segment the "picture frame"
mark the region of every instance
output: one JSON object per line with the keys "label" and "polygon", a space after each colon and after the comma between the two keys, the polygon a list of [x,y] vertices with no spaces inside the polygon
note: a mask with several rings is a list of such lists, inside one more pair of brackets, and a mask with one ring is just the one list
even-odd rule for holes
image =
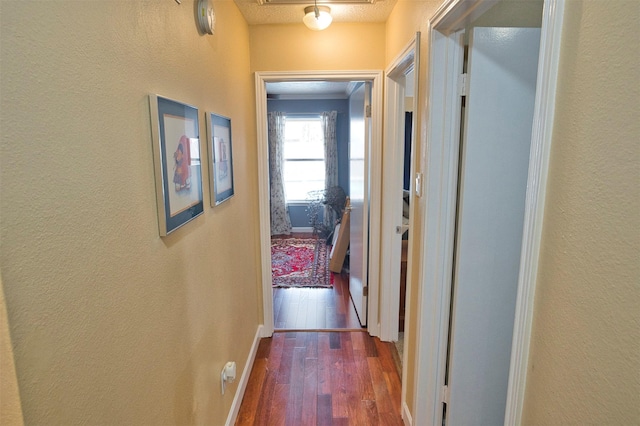
{"label": "picture frame", "polygon": [[211,112],[207,114],[207,125],[208,141],[207,146],[209,158],[209,172],[210,184],[211,206],[214,207],[230,199],[234,194],[233,167],[231,119]]}
{"label": "picture frame", "polygon": [[203,213],[204,207],[202,185],[202,172],[199,131],[198,109],[190,105],[157,95],[151,94],[149,98],[156,192],[159,232],[162,237],[166,236]]}

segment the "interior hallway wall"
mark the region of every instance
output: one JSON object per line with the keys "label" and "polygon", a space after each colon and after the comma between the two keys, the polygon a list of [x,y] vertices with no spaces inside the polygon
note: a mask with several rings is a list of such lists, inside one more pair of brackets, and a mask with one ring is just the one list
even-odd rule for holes
{"label": "interior hallway wall", "polygon": [[[249,69],[249,28],[233,2],[216,2],[217,28],[214,36],[201,36],[196,29],[193,0],[153,2],[97,0],[44,2],[3,0],[0,4],[1,63],[1,150],[0,261],[25,423],[45,425],[103,424],[223,424],[238,386],[235,382],[223,397],[218,389],[223,362],[235,360],[241,373],[259,323],[261,306],[257,265],[257,171],[253,77]],[[235,197],[213,209],[209,207],[207,172],[203,170],[205,214],[163,239],[158,234],[148,96],[152,92],[198,106],[204,159],[205,110],[231,117],[234,148]]]}
{"label": "interior hallway wall", "polygon": [[322,31],[313,31],[301,24],[269,25],[250,25],[251,71],[298,71],[321,70],[377,70],[384,69],[385,23],[334,23],[328,28]]}
{"label": "interior hallway wall", "polygon": [[523,425],[611,424],[630,425],[640,423],[640,293],[638,285],[640,281],[640,120],[640,37],[636,28],[640,17],[640,4],[636,1],[568,0],[565,9],[555,120],[534,315],[534,322],[529,361]]}
{"label": "interior hallway wall", "polygon": [[[420,59],[417,80],[417,89],[414,95],[414,113],[413,118],[415,122],[416,136],[414,143],[415,171],[424,173],[427,153],[426,139],[427,129],[427,110],[429,51],[429,29],[428,24],[429,20],[440,6],[442,1],[428,1],[398,0],[386,24],[385,53],[385,62],[388,66],[416,36],[416,32],[420,31]],[[405,331],[404,350],[408,355],[407,373],[404,379],[406,383],[406,403],[410,414],[415,413],[416,399],[415,391],[416,381],[416,341],[418,301],[421,285],[419,281],[420,261],[423,255],[422,250],[423,232],[422,226],[427,207],[417,198],[410,208],[409,250],[415,260],[408,265],[407,278],[407,294],[410,296],[407,301]]]}

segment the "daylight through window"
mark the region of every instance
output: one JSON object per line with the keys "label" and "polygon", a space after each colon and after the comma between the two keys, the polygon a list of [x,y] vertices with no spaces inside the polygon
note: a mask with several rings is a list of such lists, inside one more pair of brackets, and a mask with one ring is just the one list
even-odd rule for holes
{"label": "daylight through window", "polygon": [[285,122],[284,167],[284,183],[287,202],[305,201],[309,191],[324,190],[325,175],[324,154],[324,139],[320,117],[301,118],[288,116]]}

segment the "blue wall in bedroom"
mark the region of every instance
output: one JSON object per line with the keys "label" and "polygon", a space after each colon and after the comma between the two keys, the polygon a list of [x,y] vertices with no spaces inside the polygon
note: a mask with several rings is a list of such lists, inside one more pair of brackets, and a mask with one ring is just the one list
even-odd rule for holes
{"label": "blue wall in bedroom", "polygon": [[[344,189],[347,194],[349,193],[349,104],[348,99],[323,99],[319,100],[268,100],[267,105],[268,112],[278,111],[286,113],[305,114],[319,114],[325,111],[335,110],[338,112],[336,128],[338,152],[338,177],[339,185]],[[308,227],[309,225],[305,205],[291,205],[289,208],[289,213],[293,227]]]}

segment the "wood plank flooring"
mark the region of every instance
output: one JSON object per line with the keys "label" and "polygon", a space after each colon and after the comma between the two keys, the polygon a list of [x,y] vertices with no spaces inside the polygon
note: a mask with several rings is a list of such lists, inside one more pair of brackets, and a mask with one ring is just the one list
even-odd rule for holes
{"label": "wood plank flooring", "polygon": [[334,274],[334,284],[332,288],[273,288],[274,325],[275,329],[302,330],[349,329],[362,329],[349,295],[349,274]]}
{"label": "wood plank flooring", "polygon": [[394,344],[379,341],[364,331],[327,332],[276,332],[272,337],[261,340],[237,420],[235,425],[292,425],[347,425],[388,426],[403,425],[400,412],[401,384],[391,353]]}

